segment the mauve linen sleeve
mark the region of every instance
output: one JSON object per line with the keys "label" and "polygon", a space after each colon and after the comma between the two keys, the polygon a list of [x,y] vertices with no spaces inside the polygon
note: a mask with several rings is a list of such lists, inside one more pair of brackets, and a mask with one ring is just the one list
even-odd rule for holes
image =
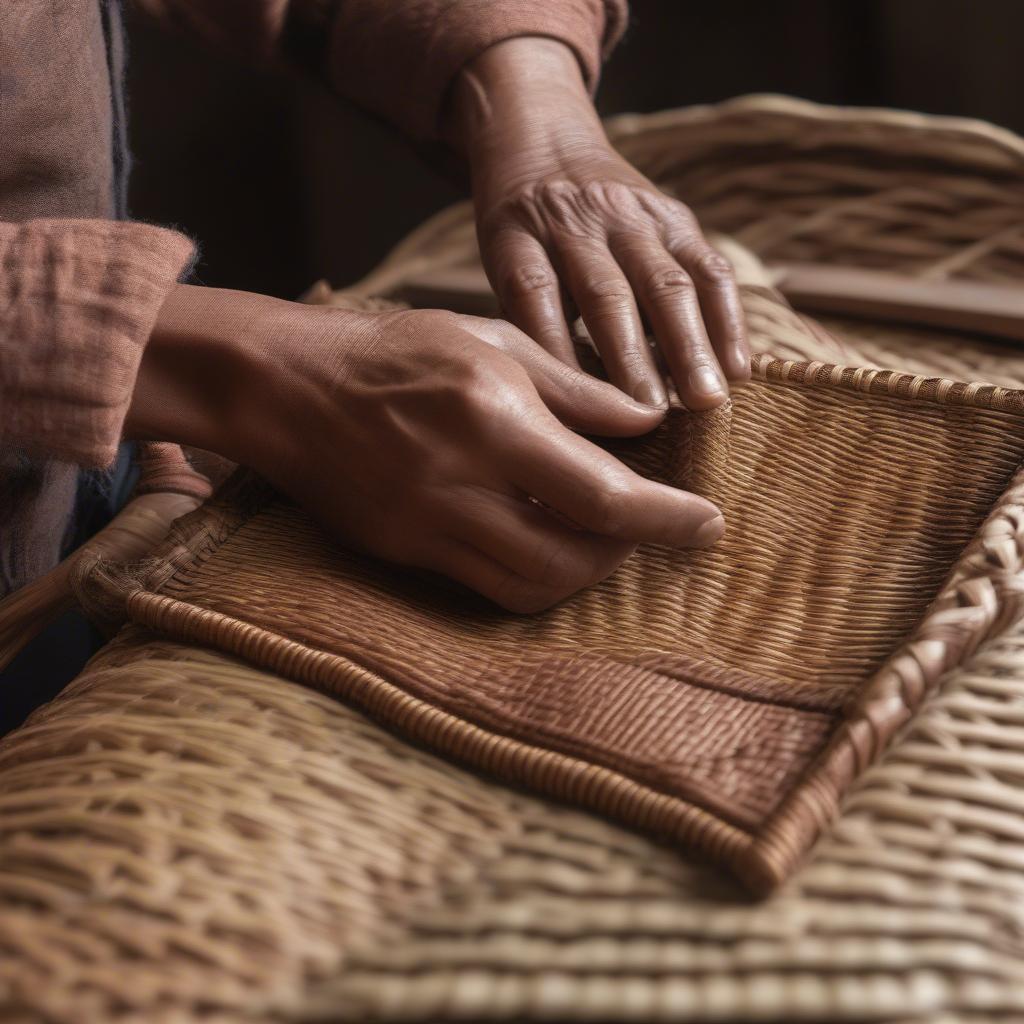
{"label": "mauve linen sleeve", "polygon": [[388,119],[415,138],[429,139],[437,136],[443,101],[449,85],[462,68],[489,47],[510,37],[541,36],[562,41],[574,51],[590,88],[596,87],[602,59],[614,47],[626,24],[625,0],[407,0],[341,0],[333,26],[328,74],[336,91]]}
{"label": "mauve linen sleeve", "polygon": [[450,83],[464,66],[493,44],[518,36],[543,36],[564,42],[576,55],[589,86],[595,88],[602,60],[621,36],[627,20],[626,0],[136,0],[136,4],[168,24],[253,60],[301,62],[316,54],[318,67],[308,69],[326,78],[337,93],[388,119],[416,139],[436,139],[444,99]]}
{"label": "mauve linen sleeve", "polygon": [[165,296],[192,259],[192,242],[177,232],[140,223],[66,219],[0,223],[0,449],[17,449],[97,467],[108,466],[115,456],[142,354]]}

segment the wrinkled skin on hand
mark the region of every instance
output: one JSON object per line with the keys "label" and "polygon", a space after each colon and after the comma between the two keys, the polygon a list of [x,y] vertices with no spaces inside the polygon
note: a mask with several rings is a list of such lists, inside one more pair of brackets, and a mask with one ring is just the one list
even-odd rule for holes
{"label": "wrinkled skin on hand", "polygon": [[699,547],[716,541],[725,526],[717,509],[705,499],[640,477],[578,432],[627,437],[648,432],[662,414],[634,402],[617,389],[555,359],[511,325],[433,310],[370,314],[306,306],[234,292],[179,286],[165,305],[145,356],[128,423],[132,436],[168,438],[210,449],[255,468],[298,501],[344,542],[388,560],[441,572],[514,612],[536,612],[611,574],[640,542]]}
{"label": "wrinkled skin on hand", "polygon": [[[470,160],[481,259],[508,318],[569,366],[577,364],[568,323],[575,310],[581,314],[612,382],[641,402],[664,408],[667,398],[660,360],[684,403],[692,409],[708,409],[726,400],[729,383],[748,379],[750,354],[741,306],[731,267],[705,240],[690,209],[660,191],[610,147],[585,91],[576,62],[565,46],[550,40],[519,38],[492,47],[468,68],[456,86],[451,134]],[[645,338],[644,321],[652,330],[658,350],[653,353]]]}
{"label": "wrinkled skin on hand", "polygon": [[[512,324],[428,310],[374,315],[306,306],[242,293],[178,286],[166,302],[145,352],[127,424],[129,436],[191,443],[253,467],[298,501],[343,542],[388,560],[444,573],[514,612],[536,612],[611,574],[640,542],[700,547],[715,542],[725,527],[716,507],[697,496],[642,478],[581,434],[628,436],[646,433],[659,423],[669,402],[664,368],[686,406],[703,410],[726,400],[729,384],[749,376],[749,352],[735,283],[727,263],[707,244],[688,208],[664,195],[610,148],[588,97],[575,58],[563,43],[522,37],[497,44],[473,60],[454,84],[444,132],[469,161],[483,263]],[[582,314],[612,384],[585,374],[578,367],[567,321],[576,309]],[[645,340],[644,319],[654,330],[656,354]]]}
{"label": "wrinkled skin on hand", "polygon": [[[640,478],[616,459],[569,428],[595,433],[627,435],[648,431],[657,420],[607,385],[558,363],[510,325],[437,311],[419,311],[379,316],[343,373],[328,386],[310,365],[303,409],[320,408],[322,420],[314,429],[294,430],[301,443],[287,449],[268,473],[333,531],[361,548],[390,561],[434,570],[461,582],[513,612],[538,611],[611,574],[642,541],[681,545],[709,543],[722,532],[717,510],[701,498]],[[581,528],[576,529],[528,499],[534,498]],[[331,466],[330,473],[311,471],[313,466]]]}

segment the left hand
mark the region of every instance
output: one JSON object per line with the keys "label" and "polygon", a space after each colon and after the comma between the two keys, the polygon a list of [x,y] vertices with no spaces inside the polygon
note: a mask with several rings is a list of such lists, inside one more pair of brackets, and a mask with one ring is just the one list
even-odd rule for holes
{"label": "left hand", "polygon": [[646,339],[642,316],[652,328],[657,349],[683,403],[691,409],[708,409],[726,400],[729,383],[748,379],[750,353],[737,289],[730,264],[707,243],[690,209],[660,191],[610,147],[587,93],[574,55],[562,44],[548,39],[522,38],[499,43],[477,58],[460,76],[453,93],[452,136],[470,162],[481,256],[506,317],[564,362],[578,366],[565,312],[574,306],[582,316],[611,381],[636,400],[663,409],[668,396],[657,361]]}

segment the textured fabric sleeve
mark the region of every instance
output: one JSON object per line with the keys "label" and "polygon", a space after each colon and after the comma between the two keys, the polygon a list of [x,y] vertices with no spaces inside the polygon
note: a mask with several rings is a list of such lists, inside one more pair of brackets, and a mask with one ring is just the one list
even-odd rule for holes
{"label": "textured fabric sleeve", "polygon": [[18,449],[97,467],[109,465],[115,455],[142,354],[163,300],[192,257],[192,242],[174,231],[138,223],[91,220],[32,220],[21,223],[0,223],[0,447]]}
{"label": "textured fabric sleeve", "polygon": [[623,32],[627,14],[624,0],[518,0],[511,2],[483,0],[341,0],[331,39],[329,76],[336,91],[392,121],[416,139],[431,139],[437,136],[442,104],[449,85],[462,68],[491,45],[518,36],[543,36],[562,41],[575,52],[589,87],[595,89],[602,61]]}
{"label": "textured fabric sleeve", "polygon": [[[136,0],[136,4],[165,23],[253,61],[300,63],[314,53],[322,67],[309,69],[325,75],[336,92],[396,124],[414,138],[428,140],[437,137],[441,109],[447,88],[460,70],[488,47],[511,37],[535,35],[561,40],[575,52],[590,88],[596,87],[601,61],[623,33],[627,17],[626,0]],[[320,46],[303,45],[319,36]]]}

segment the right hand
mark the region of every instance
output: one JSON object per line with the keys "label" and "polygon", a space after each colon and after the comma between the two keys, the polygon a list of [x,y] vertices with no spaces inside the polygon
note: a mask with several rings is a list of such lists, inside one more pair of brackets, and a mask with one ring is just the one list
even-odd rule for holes
{"label": "right hand", "polygon": [[[220,453],[254,467],[347,543],[390,561],[441,572],[514,612],[537,612],[610,575],[642,541],[683,547],[713,544],[725,527],[719,512],[708,500],[641,477],[575,431],[613,436],[635,436],[653,429],[664,414],[633,401],[617,389],[559,362],[511,325],[435,310],[366,314],[266,300],[290,309],[253,332],[253,316],[242,319],[246,369],[235,375],[233,424]],[[156,375],[140,374],[143,396]],[[227,323],[231,318],[206,315],[201,323]],[[218,450],[207,441],[164,436]],[[132,405],[149,407],[158,393]],[[176,316],[165,307],[160,320]]]}

